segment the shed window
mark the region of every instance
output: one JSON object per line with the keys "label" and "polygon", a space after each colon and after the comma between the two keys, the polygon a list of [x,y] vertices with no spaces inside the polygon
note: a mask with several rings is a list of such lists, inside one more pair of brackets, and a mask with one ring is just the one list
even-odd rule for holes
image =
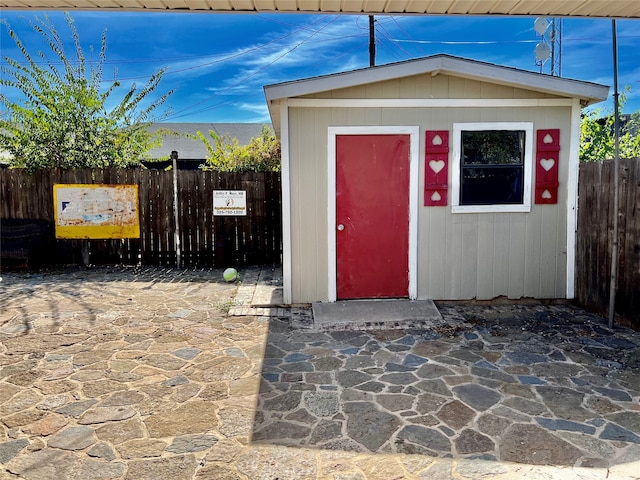
{"label": "shed window", "polygon": [[481,124],[454,124],[454,149],[452,161],[452,178],[453,182],[452,203],[454,213],[476,212],[529,211],[531,198],[531,178],[532,139],[533,129],[531,123],[495,123]]}
{"label": "shed window", "polygon": [[486,130],[488,131],[462,131],[461,136],[461,178],[460,205],[522,204],[523,192],[524,145],[525,131]]}

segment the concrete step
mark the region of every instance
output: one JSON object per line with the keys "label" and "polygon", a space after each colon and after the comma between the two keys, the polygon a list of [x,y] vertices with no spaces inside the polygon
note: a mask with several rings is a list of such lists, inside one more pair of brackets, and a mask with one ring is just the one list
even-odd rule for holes
{"label": "concrete step", "polygon": [[403,299],[376,299],[374,300],[350,300],[327,303],[312,303],[314,327],[320,328],[349,330],[350,329],[381,329],[404,328],[435,328],[447,324],[432,300],[418,300],[414,301]]}

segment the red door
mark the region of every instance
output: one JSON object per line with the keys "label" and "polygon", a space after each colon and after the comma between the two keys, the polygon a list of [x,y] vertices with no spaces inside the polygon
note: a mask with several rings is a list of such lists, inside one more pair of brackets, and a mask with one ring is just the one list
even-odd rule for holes
{"label": "red door", "polygon": [[408,269],[409,213],[409,154],[410,136],[400,134],[336,135],[336,230],[337,284],[337,298],[342,299],[408,297],[409,274]]}

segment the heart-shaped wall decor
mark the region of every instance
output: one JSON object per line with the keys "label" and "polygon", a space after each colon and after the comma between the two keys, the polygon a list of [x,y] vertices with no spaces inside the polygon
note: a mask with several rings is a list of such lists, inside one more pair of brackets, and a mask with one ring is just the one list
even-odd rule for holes
{"label": "heart-shaped wall decor", "polygon": [[444,167],[446,163],[442,160],[430,160],[429,162],[429,166],[436,174],[440,172]]}
{"label": "heart-shaped wall decor", "polygon": [[552,197],[551,192],[550,194],[549,190],[544,190],[544,191],[541,195],[542,198],[545,199],[551,199]]}
{"label": "heart-shaped wall decor", "polygon": [[434,191],[432,195],[431,196],[431,200],[435,202],[436,202],[440,201],[442,197],[441,196],[438,191]]}
{"label": "heart-shaped wall decor", "polygon": [[551,144],[553,141],[553,137],[549,134],[547,133],[543,139],[543,142],[546,144]]}
{"label": "heart-shaped wall decor", "polygon": [[440,135],[437,134],[433,137],[432,141],[432,145],[433,145],[437,146],[442,145],[442,137],[441,139]]}
{"label": "heart-shaped wall decor", "polygon": [[548,172],[555,164],[555,160],[553,159],[541,159],[540,161],[540,165],[542,166],[544,170]]}

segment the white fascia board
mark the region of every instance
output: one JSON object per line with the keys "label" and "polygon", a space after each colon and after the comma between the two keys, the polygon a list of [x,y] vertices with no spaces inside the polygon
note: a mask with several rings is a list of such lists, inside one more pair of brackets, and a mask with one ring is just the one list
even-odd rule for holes
{"label": "white fascia board", "polygon": [[509,67],[500,66],[478,61],[444,55],[437,55],[428,58],[413,60],[335,74],[264,86],[267,102],[277,99],[297,97],[328,91],[427,73],[446,74],[520,88],[530,89],[562,96],[581,99],[587,104],[605,100],[608,95],[609,87],[593,83],[550,76]]}
{"label": "white fascia board", "polygon": [[439,69],[439,56],[413,61],[391,64],[310,78],[266,86],[264,88],[267,101],[272,99],[296,97],[326,91],[345,88],[430,72]]}
{"label": "white fascia board", "polygon": [[610,87],[589,82],[546,75],[514,68],[494,65],[460,58],[447,58],[445,64],[442,69],[442,73],[505,85],[521,88],[526,88],[552,94],[582,99],[590,103],[595,103],[606,100]]}

